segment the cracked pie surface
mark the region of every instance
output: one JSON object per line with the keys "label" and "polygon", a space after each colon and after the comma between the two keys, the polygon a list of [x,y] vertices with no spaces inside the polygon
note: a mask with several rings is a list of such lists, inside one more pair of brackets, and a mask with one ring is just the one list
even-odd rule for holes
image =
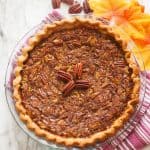
{"label": "cracked pie surface", "polygon": [[82,19],[77,18],[70,20],[63,20],[46,26],[34,36],[29,39],[28,46],[22,48],[22,54],[18,59],[18,64],[15,70],[15,78],[13,82],[13,96],[16,102],[16,108],[19,113],[21,120],[27,124],[27,127],[35,132],[37,136],[41,136],[47,140],[52,141],[58,144],[63,144],[67,146],[73,146],[84,147],[88,145],[91,145],[98,141],[103,141],[112,136],[121,128],[130,117],[133,112],[135,107],[138,102],[139,94],[139,85],[140,85],[138,69],[131,59],[131,54],[126,48],[126,43],[119,38],[119,36],[115,35],[110,27],[101,24],[100,22],[87,19]]}

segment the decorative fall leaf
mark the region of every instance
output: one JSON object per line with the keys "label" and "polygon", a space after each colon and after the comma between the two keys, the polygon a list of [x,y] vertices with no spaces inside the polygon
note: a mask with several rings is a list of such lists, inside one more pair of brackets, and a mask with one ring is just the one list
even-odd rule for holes
{"label": "decorative fall leaf", "polygon": [[146,45],[150,45],[150,36],[148,36],[142,39],[133,39],[136,44],[140,47],[145,47]]}
{"label": "decorative fall leaf", "polygon": [[[147,21],[147,24],[144,23],[143,28],[145,30],[139,30],[139,33],[140,31],[142,35],[143,33],[143,38],[140,38],[136,36],[132,37],[132,39],[135,43],[137,47],[137,50],[134,49],[133,51],[135,52],[135,55],[141,63],[140,62],[141,67],[142,65],[141,69],[143,70],[146,69],[146,70],[150,70],[150,60],[149,62],[150,56],[150,28],[149,23],[150,25],[150,18],[148,23]],[[140,52],[140,56],[138,58],[138,56]],[[143,64],[142,63],[144,63],[144,67],[143,65],[142,67]]]}
{"label": "decorative fall leaf", "polygon": [[120,19],[122,21],[126,21],[130,22],[139,18],[140,17],[141,19],[142,11],[141,13],[141,8],[138,6],[131,5],[131,6],[124,10],[120,16],[115,16],[119,19],[118,20]]}
{"label": "decorative fall leaf", "polygon": [[[134,36],[132,36],[132,38],[137,45],[141,48],[143,48],[147,46],[148,45],[150,45],[150,25],[149,27],[150,23],[150,18],[149,16],[149,20],[146,25],[144,21],[144,25],[142,25],[143,29],[144,30],[140,30],[138,31],[142,33],[140,34],[143,34],[143,37],[141,38]],[[139,22],[138,24],[140,24]]]}
{"label": "decorative fall leaf", "polygon": [[98,16],[102,16],[106,18],[110,19],[114,16],[120,16],[123,12],[123,11],[129,7],[131,3],[125,0],[89,0],[89,4],[92,10],[93,10],[95,15]]}
{"label": "decorative fall leaf", "polygon": [[143,24],[145,24],[149,22],[149,16],[145,14],[141,11],[141,7],[140,7],[137,5],[133,6],[133,2],[132,5],[128,8],[125,10],[124,11],[121,16],[117,16],[115,19],[116,24],[122,27],[125,31],[126,32],[130,35],[129,36],[133,37],[135,36],[137,38],[144,38],[144,36],[142,32],[144,31]]}
{"label": "decorative fall leaf", "polygon": [[129,0],[131,1],[123,0],[89,0],[90,7],[91,7],[96,15],[105,17],[109,19],[110,20],[112,20],[118,25],[122,28],[125,29],[123,30],[129,34],[129,36],[135,36],[138,38],[143,38],[143,34],[138,30],[143,30],[143,29],[142,25],[139,25],[139,22],[148,22],[149,16],[148,16],[143,13],[144,9],[143,6],[139,5],[140,4],[136,1],[138,0]]}
{"label": "decorative fall leaf", "polygon": [[[128,36],[132,38],[132,37],[136,37],[136,38],[140,39],[144,38],[144,35],[140,32],[139,31],[136,27],[131,24],[127,22],[124,23],[119,25],[122,29],[123,27],[124,32],[128,33]],[[142,27],[141,26],[141,28],[142,28]]]}
{"label": "decorative fall leaf", "polygon": [[141,12],[145,13],[144,12],[144,6],[140,4],[139,4],[138,0],[130,0],[133,6],[139,6],[141,10]]}

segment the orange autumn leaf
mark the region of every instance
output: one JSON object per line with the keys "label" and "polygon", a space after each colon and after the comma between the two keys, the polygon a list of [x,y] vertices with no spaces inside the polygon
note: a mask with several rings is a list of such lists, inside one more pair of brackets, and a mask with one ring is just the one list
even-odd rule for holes
{"label": "orange autumn leaf", "polygon": [[123,12],[124,10],[130,6],[130,3],[125,0],[89,0],[89,4],[91,8],[96,16],[102,16],[106,18],[111,19],[113,15],[114,16],[120,16]]}
{"label": "orange autumn leaf", "polygon": [[121,16],[117,16],[115,19],[116,24],[122,27],[125,31],[126,32],[130,35],[129,36],[133,37],[135,36],[137,38],[144,38],[144,36],[142,32],[144,31],[143,24],[145,24],[149,22],[149,15],[144,14],[141,10],[141,9],[142,8],[137,5],[133,5],[133,3],[130,7],[125,10],[124,11]]}
{"label": "orange autumn leaf", "polygon": [[89,4],[91,8],[94,12],[95,15],[98,16],[102,16],[107,18],[110,19],[113,17],[122,16],[122,15],[124,12],[124,10],[128,10],[128,8],[132,6],[132,7],[134,6],[138,7],[141,12],[144,12],[144,7],[139,4],[137,0],[89,0]]}
{"label": "orange autumn leaf", "polygon": [[[137,57],[140,62],[144,61],[143,62],[145,66],[145,69],[150,70],[150,60],[149,62],[150,56],[150,28],[149,24],[150,26],[150,16],[148,20],[149,20],[149,21],[145,22],[137,23],[137,25],[142,25],[143,29],[138,31],[143,35],[143,38],[140,38],[136,36],[133,36],[131,37],[132,39],[135,43],[137,47],[137,50],[134,50],[136,56],[138,56],[139,52],[141,56],[142,57]],[[142,63],[140,63],[141,65],[142,66]],[[144,67],[140,67],[142,68]]]}
{"label": "orange autumn leaf", "polygon": [[144,47],[146,45],[150,45],[150,35],[148,36],[144,37],[146,38],[140,39],[133,39],[136,44],[141,47]]}
{"label": "orange autumn leaf", "polygon": [[136,27],[131,24],[127,22],[123,22],[125,23],[119,25],[120,28],[123,28],[124,32],[127,33],[130,38],[135,37],[139,39],[143,39],[144,37],[144,35],[140,32],[139,31]]}
{"label": "orange autumn leaf", "polygon": [[143,28],[142,26],[137,23],[141,21],[143,21],[147,22],[148,20],[149,19],[145,19],[145,14],[143,13],[144,9],[143,6],[139,5],[140,4],[136,1],[138,0],[129,0],[131,1],[123,0],[89,0],[89,3],[95,14],[99,16],[102,16],[111,20],[115,21],[115,23],[125,30],[124,31],[128,33],[130,37],[131,36],[135,36],[139,38],[143,38],[143,34],[138,30],[143,30]]}
{"label": "orange autumn leaf", "polygon": [[145,30],[139,31],[143,34],[143,38],[139,38],[134,36],[132,38],[137,45],[142,48],[147,47],[145,46],[150,45],[150,25],[149,27],[150,23],[150,17],[149,19],[149,23],[146,24],[148,25],[143,25],[143,29]]}
{"label": "orange autumn leaf", "polygon": [[[147,23],[149,19],[147,16],[146,18],[144,12],[143,14],[140,7],[138,6],[140,5],[138,5],[133,6],[135,7],[131,6],[129,8],[124,10],[120,16],[115,16],[114,19],[115,17],[114,21],[115,19],[115,24],[122,29],[123,29],[124,33],[128,34],[128,36],[129,39],[133,37],[135,37],[137,39],[141,39],[145,38],[145,35],[143,33],[145,29],[144,28],[142,24],[143,23]],[[124,40],[125,38],[126,40],[127,35],[123,34],[125,36]],[[142,23],[141,24],[139,22],[141,21]],[[145,20],[145,21],[142,22],[143,21],[141,20]],[[122,35],[122,33],[120,33],[121,35]]]}
{"label": "orange autumn leaf", "polygon": [[133,3],[130,7],[125,10],[124,11],[121,16],[117,16],[116,20],[117,24],[124,24],[122,23],[127,22],[136,27],[136,28],[140,30],[142,29],[141,26],[144,25],[148,25],[146,24],[150,23],[150,15],[146,14],[144,14],[141,10],[140,6],[136,5],[133,5]]}
{"label": "orange autumn leaf", "polygon": [[[149,62],[150,56],[150,25],[150,15],[149,18],[147,14],[145,18],[145,14],[143,15],[137,19],[133,17],[132,20],[129,16],[128,20],[124,21],[124,23],[119,25],[129,36],[135,43],[137,47],[137,51],[133,51],[135,52],[135,56],[137,57],[139,62],[140,62],[140,68],[144,70],[145,69],[150,69],[150,60]],[[142,22],[141,21],[145,19],[147,20]],[[145,68],[143,65],[144,62]],[[139,22],[140,20],[140,24]],[[132,22],[133,21],[135,22]]]}
{"label": "orange autumn leaf", "polygon": [[139,4],[138,0],[130,0],[132,4],[132,6],[139,6],[141,10],[141,12],[145,13],[144,12],[144,8],[145,9],[143,5]]}
{"label": "orange autumn leaf", "polygon": [[131,5],[131,6],[124,10],[120,16],[115,16],[119,19],[118,20],[120,19],[122,21],[126,21],[130,22],[134,20],[139,19],[140,16],[140,19],[143,14],[141,11],[141,8],[140,7],[135,5]]}

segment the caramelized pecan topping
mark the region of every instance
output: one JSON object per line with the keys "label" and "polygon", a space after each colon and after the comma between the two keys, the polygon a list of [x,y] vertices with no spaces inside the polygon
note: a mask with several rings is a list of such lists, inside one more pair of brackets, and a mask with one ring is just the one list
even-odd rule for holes
{"label": "caramelized pecan topping", "polygon": [[[20,93],[22,104],[26,110],[27,113],[38,126],[51,133],[66,138],[85,138],[91,136],[91,135],[105,130],[112,125],[113,122],[122,114],[131,98],[134,84],[131,77],[132,73],[132,69],[128,65],[124,57],[124,53],[122,52],[122,48],[114,38],[106,33],[100,32],[100,33],[95,29],[87,27],[78,27],[71,29],[65,29],[61,31],[56,31],[56,32],[40,42],[29,54],[28,59],[24,62],[24,66],[21,72],[22,79],[21,82]],[[78,63],[82,63],[83,70],[79,79],[74,77],[74,68]],[[125,67],[116,66],[121,63],[117,61],[124,61]],[[57,41],[63,41],[62,45]],[[60,69],[64,72],[59,72]]]}

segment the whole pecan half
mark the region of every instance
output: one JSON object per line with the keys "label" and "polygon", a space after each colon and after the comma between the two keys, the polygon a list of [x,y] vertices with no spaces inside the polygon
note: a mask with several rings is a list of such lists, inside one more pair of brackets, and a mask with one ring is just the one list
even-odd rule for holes
{"label": "whole pecan half", "polygon": [[75,86],[75,82],[72,80],[68,82],[64,87],[62,91],[63,95],[66,96],[73,90]]}
{"label": "whole pecan half", "polygon": [[92,11],[87,0],[84,0],[83,5],[83,9],[85,13],[89,13],[92,12]]}
{"label": "whole pecan half", "polygon": [[68,10],[70,14],[76,14],[81,12],[82,10],[82,9],[81,5],[77,2],[73,4],[69,7],[69,10]]}
{"label": "whole pecan half", "polygon": [[54,9],[59,8],[60,8],[61,0],[52,0],[52,5]]}
{"label": "whole pecan half", "polygon": [[63,80],[64,81],[68,81],[72,80],[72,75],[64,71],[61,70],[57,72],[59,73],[57,74],[58,78]]}
{"label": "whole pecan half", "polygon": [[74,0],[62,0],[62,2],[68,4],[68,5],[72,5],[74,2]]}
{"label": "whole pecan half", "polygon": [[77,63],[74,67],[74,78],[76,79],[80,79],[81,78],[83,65],[82,63]]}
{"label": "whole pecan half", "polygon": [[89,81],[85,80],[76,80],[76,82],[75,86],[78,88],[85,89],[89,88],[90,84],[89,85]]}

